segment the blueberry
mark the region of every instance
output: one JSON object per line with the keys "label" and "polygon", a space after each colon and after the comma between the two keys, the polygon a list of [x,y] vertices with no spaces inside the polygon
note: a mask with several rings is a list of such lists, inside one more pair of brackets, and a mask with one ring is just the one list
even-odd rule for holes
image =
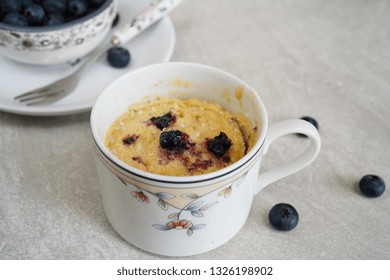
{"label": "blueberry", "polygon": [[127,146],[133,144],[139,137],[139,135],[138,135],[132,134],[134,135],[129,135],[125,136],[122,140],[122,143]]}
{"label": "blueberry", "polygon": [[285,231],[289,231],[296,227],[298,223],[299,217],[298,213],[295,208],[291,205],[286,203],[279,203],[272,207],[269,213],[268,217],[270,222],[273,227],[279,230]]}
{"label": "blueberry", "polygon": [[161,133],[160,136],[160,146],[165,149],[175,151],[181,151],[187,147],[187,135],[178,130],[169,130],[171,131],[166,131]]}
{"label": "blueberry", "polygon": [[169,126],[172,121],[175,121],[175,116],[170,112],[158,117],[153,117],[150,119],[151,123],[155,125],[157,128],[161,130]]}
{"label": "blueberry", "polygon": [[43,21],[43,25],[45,26],[49,26],[58,25],[64,22],[65,20],[61,13],[51,13],[46,15]]}
{"label": "blueberry", "polygon": [[22,8],[24,8],[30,4],[33,4],[34,3],[33,0],[24,0],[20,1],[22,2]]}
{"label": "blueberry", "polygon": [[[74,20],[94,11],[102,5],[107,0],[0,0],[0,20],[1,22],[8,13],[18,13],[23,15],[27,18],[28,24],[33,26],[50,25],[55,25]],[[15,20],[15,16],[11,16],[11,22],[18,22],[20,26],[22,24],[22,20]],[[57,16],[61,13],[61,17]],[[50,14],[57,14],[54,16]]]}
{"label": "blueberry", "polygon": [[24,10],[24,14],[28,21],[29,25],[40,25],[42,22],[45,16],[45,12],[41,5],[35,4],[31,4],[27,6],[26,6]]}
{"label": "blueberry", "polygon": [[122,47],[113,47],[108,51],[107,56],[107,60],[112,67],[117,68],[122,68],[126,67],[129,63],[131,59],[131,56],[128,50]]}
{"label": "blueberry", "polygon": [[301,117],[301,119],[306,121],[310,123],[318,130],[318,125],[317,121],[313,118],[309,116],[305,116]]}
{"label": "blueberry", "polygon": [[68,3],[67,10],[70,16],[73,17],[80,17],[86,14],[88,10],[88,4],[86,0],[69,0]]}
{"label": "blueberry", "polygon": [[66,0],[44,0],[42,4],[43,7],[47,13],[56,13],[63,14],[66,10],[67,6],[66,5]]}
{"label": "blueberry", "polygon": [[3,13],[5,15],[9,13],[20,13],[22,8],[22,4],[21,0],[4,0],[0,1],[0,9]]}
{"label": "blueberry", "polygon": [[28,26],[28,22],[26,17],[20,14],[14,13],[9,13],[3,18],[3,22],[9,24],[17,26]]}
{"label": "blueberry", "polygon": [[88,0],[88,3],[93,7],[98,7],[106,1],[104,0]]}
{"label": "blueberry", "polygon": [[385,184],[384,180],[380,177],[376,175],[366,175],[361,178],[361,179],[359,183],[359,186],[361,193],[367,197],[372,197],[372,198],[381,196],[384,193],[385,189]]}
{"label": "blueberry", "polygon": [[231,140],[229,139],[225,133],[221,132],[220,133],[220,134],[212,139],[207,141],[206,140],[207,150],[218,157],[222,157],[230,148],[232,144]]}
{"label": "blueberry", "polygon": [[[318,125],[317,121],[313,118],[309,116],[304,116],[299,119],[301,119],[306,121],[310,123],[318,130]],[[303,137],[307,137],[306,135],[299,133],[296,135]]]}

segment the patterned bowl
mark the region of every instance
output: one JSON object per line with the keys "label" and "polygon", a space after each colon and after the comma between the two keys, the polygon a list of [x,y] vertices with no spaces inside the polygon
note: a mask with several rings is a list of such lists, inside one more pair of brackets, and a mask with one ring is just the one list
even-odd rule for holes
{"label": "patterned bowl", "polygon": [[103,5],[91,13],[79,19],[55,26],[23,27],[10,25],[0,22],[0,54],[16,61],[28,64],[43,65],[47,65],[61,63],[79,58],[87,54],[96,48],[107,36],[109,32],[117,11],[117,0],[107,0]]}

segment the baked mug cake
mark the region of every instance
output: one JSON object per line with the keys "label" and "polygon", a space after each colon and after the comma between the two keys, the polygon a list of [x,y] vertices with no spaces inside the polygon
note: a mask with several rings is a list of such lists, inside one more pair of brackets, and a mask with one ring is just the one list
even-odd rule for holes
{"label": "baked mug cake", "polygon": [[161,175],[178,176],[199,175],[215,171],[230,165],[243,157],[253,146],[256,138],[254,134],[258,128],[252,125],[249,119],[241,113],[232,114],[217,103],[207,101],[195,98],[185,99],[160,97],[155,100],[133,104],[112,125],[107,133],[105,144],[108,149],[122,161],[141,170]]}
{"label": "baked mug cake", "polygon": [[[254,196],[271,183],[296,172],[311,163],[316,157],[320,148],[320,137],[315,127],[305,120],[286,120],[268,126],[267,111],[258,93],[244,81],[222,70],[205,65],[181,62],[170,62],[148,66],[128,72],[111,83],[99,96],[91,111],[91,128],[96,156],[97,172],[102,200],[107,219],[116,231],[131,244],[143,250],[165,256],[189,256],[209,251],[227,242],[241,230],[249,215]],[[291,142],[291,150],[304,143],[306,148],[301,155],[266,171],[261,170],[261,163],[272,143],[284,135],[302,133],[308,137],[301,143]]]}

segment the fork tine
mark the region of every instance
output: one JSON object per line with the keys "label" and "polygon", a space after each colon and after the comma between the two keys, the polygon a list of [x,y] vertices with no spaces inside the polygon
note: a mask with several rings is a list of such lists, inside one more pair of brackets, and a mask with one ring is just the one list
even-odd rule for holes
{"label": "fork tine", "polygon": [[53,89],[49,87],[47,87],[40,89],[25,93],[21,95],[14,97],[14,99],[20,101],[20,102],[24,102],[29,100],[42,97],[53,94]]}
{"label": "fork tine", "polygon": [[[43,86],[43,87],[35,89],[31,91],[19,95],[14,97],[15,100],[23,101],[28,99],[28,97],[35,95],[44,93],[49,91],[51,87],[47,86]],[[26,97],[27,99],[25,99]]]}
{"label": "fork tine", "polygon": [[67,91],[63,89],[60,90],[51,92],[47,94],[38,96],[32,97],[22,100],[20,100],[20,102],[33,101],[31,102],[27,102],[26,105],[29,106],[41,104],[48,104],[60,99],[61,99],[61,97],[67,93]]}
{"label": "fork tine", "polygon": [[[47,85],[19,95],[13,99],[23,103],[29,106],[44,103],[50,104],[62,98],[73,91],[76,87],[79,79],[79,75],[78,74],[83,67],[79,67],[77,70],[67,76],[66,76]],[[32,100],[34,102],[28,102]]]}

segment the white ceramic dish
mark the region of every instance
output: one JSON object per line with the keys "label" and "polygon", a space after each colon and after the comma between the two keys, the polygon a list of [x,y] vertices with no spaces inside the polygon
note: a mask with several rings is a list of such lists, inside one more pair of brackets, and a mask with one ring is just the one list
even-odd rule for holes
{"label": "white ceramic dish", "polygon": [[0,23],[0,33],[1,43],[0,54],[19,62],[34,65],[50,65],[62,63],[82,57],[86,55],[99,46],[105,39],[110,31],[114,19],[117,13],[117,0],[106,0],[98,9],[78,19],[58,25],[48,26],[26,26],[28,27],[11,25]]}
{"label": "white ceramic dish", "polygon": [[[74,92],[63,99],[50,105],[40,106],[27,106],[14,100],[14,97],[19,94],[44,85],[52,81],[64,76],[73,71],[70,65],[66,64],[51,66],[31,66],[14,62],[4,57],[0,56],[0,75],[1,79],[0,98],[0,110],[6,112],[24,115],[39,116],[49,116],[73,114],[87,111],[91,109],[97,97],[103,89],[106,86],[114,79],[128,71],[150,64],[169,61],[173,53],[175,42],[175,34],[174,27],[168,16],[148,29],[125,45],[130,50],[132,57],[131,65],[124,69],[114,69],[107,64],[105,57],[102,58],[83,72],[78,86]],[[121,22],[129,20],[137,13],[147,6],[151,2],[147,0],[136,0],[132,1],[118,0],[119,7],[118,8]]]}

